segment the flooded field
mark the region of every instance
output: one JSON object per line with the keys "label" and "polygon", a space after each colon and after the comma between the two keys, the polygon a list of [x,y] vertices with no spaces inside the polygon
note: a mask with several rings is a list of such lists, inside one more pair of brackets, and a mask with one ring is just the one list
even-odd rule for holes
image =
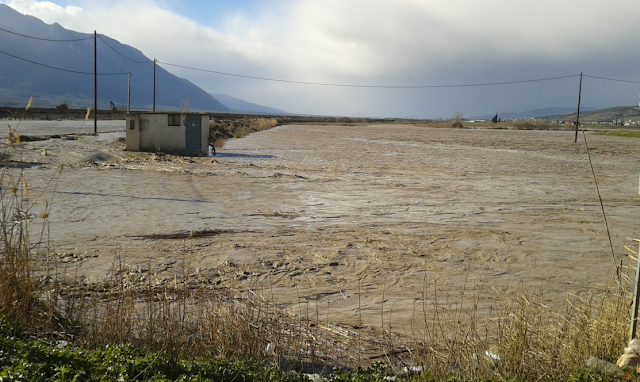
{"label": "flooded field", "polygon": [[[113,267],[115,256],[126,256],[125,262],[160,284],[170,282],[174,273],[193,273],[212,285],[251,289],[270,297],[290,312],[307,314],[329,322],[364,323],[410,334],[428,311],[450,299],[469,307],[477,294],[479,313],[487,318],[495,308],[497,295],[520,286],[541,291],[543,301],[563,300],[567,293],[579,293],[609,280],[619,260],[614,261],[582,135],[575,145],[573,132],[422,128],[409,125],[343,126],[287,125],[229,141],[216,158],[184,158],[123,151],[124,144],[116,142],[125,127],[115,123],[102,131],[120,131],[72,140],[55,139],[25,144],[22,150],[11,149],[11,159],[39,163],[26,169],[32,199],[52,178],[51,190],[42,196],[52,202],[50,221],[50,250],[64,262],[68,275],[89,282],[102,280]],[[610,229],[615,256],[638,235],[640,153],[637,140],[586,134]],[[18,130],[42,136],[61,128],[23,123]],[[56,176],[60,164],[67,166]]]}

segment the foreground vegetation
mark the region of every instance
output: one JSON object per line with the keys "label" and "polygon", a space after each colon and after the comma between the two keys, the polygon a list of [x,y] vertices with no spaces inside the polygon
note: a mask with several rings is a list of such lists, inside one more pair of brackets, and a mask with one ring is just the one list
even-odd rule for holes
{"label": "foreground vegetation", "polygon": [[[586,358],[592,356],[614,362],[626,344],[631,289],[624,272],[618,272],[607,286],[553,303],[546,302],[543,290],[530,290],[524,286],[505,292],[492,317],[479,317],[474,304],[470,310],[461,308],[482,292],[480,286],[454,296],[438,295],[438,289],[425,290],[424,298],[416,303],[416,324],[409,336],[401,338],[386,330],[365,330],[356,324],[346,335],[334,330],[337,340],[331,338],[313,314],[292,316],[280,311],[263,291],[223,288],[200,278],[194,266],[177,270],[171,283],[157,284],[146,271],[128,265],[124,256],[115,256],[112,270],[100,282],[90,283],[69,277],[45,243],[57,177],[50,181],[48,187],[35,193],[31,191],[24,171],[4,169],[0,175],[0,309],[3,316],[0,327],[0,378],[23,380],[210,380],[228,381],[251,380],[301,380],[291,370],[302,372],[328,371],[337,366],[353,371],[336,373],[327,378],[338,381],[393,380],[395,376],[412,374],[415,379],[434,381],[472,380],[477,381],[598,381],[601,377],[582,368]],[[357,371],[359,366],[369,366],[360,353],[368,332],[379,333],[367,345],[376,346],[384,353],[383,361],[364,371]],[[426,303],[427,296],[436,300],[434,306]]]}
{"label": "foreground vegetation", "polygon": [[16,337],[0,337],[0,380],[53,381],[162,381],[168,380],[197,381],[213,380],[218,381],[274,381],[291,382],[305,380],[301,374],[283,374],[274,368],[246,360],[203,359],[175,360],[169,354],[162,352],[148,353],[130,345],[105,346],[101,349],[87,350],[74,347],[64,343],[53,344],[38,340],[22,341]]}

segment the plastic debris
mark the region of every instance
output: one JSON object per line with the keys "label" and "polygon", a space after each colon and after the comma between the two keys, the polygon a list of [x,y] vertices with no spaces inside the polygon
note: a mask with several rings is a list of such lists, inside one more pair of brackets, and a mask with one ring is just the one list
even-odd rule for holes
{"label": "plastic debris", "polygon": [[636,338],[630,341],[628,347],[625,348],[624,351],[625,354],[630,354],[634,353],[640,355],[640,339]]}
{"label": "plastic debris", "polygon": [[592,357],[588,358],[586,362],[586,366],[601,373],[605,375],[610,376],[620,377],[620,378],[624,377],[626,373],[622,369],[615,365],[609,362],[597,358],[592,356]]}
{"label": "plastic debris", "polygon": [[497,361],[500,361],[500,356],[494,353],[487,351],[485,351],[485,355]]}
{"label": "plastic debris", "polygon": [[640,365],[640,356],[639,356],[635,353],[625,353],[617,360],[616,365],[619,367],[631,367],[635,369],[637,369]]}

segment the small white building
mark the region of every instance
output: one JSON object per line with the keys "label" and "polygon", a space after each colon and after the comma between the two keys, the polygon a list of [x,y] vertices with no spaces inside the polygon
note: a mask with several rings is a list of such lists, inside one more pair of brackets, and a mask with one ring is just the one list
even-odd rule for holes
{"label": "small white building", "polygon": [[208,141],[209,131],[209,115],[196,113],[134,113],[126,115],[126,151],[173,152],[200,155],[207,155],[209,151]]}

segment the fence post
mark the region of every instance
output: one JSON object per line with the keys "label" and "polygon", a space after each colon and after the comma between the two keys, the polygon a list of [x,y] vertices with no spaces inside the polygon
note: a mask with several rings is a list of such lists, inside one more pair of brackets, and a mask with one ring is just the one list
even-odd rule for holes
{"label": "fence post", "polygon": [[638,315],[638,306],[640,299],[639,289],[640,269],[640,245],[639,243],[638,262],[636,268],[636,275],[634,289],[634,297],[632,309],[631,325],[630,332],[630,341],[636,338],[636,330]]}
{"label": "fence post", "polygon": [[[640,287],[639,283],[640,279],[640,239],[639,242],[637,257],[636,274],[634,288],[634,297],[632,309],[631,325],[630,332],[630,341],[636,338],[636,330],[638,315],[638,305],[640,300],[640,296],[639,291]],[[640,180],[639,182],[638,194],[640,195]]]}
{"label": "fence post", "polygon": [[580,76],[579,95],[577,111],[576,122],[575,136],[574,143],[577,143],[577,139],[579,126],[580,106],[581,98],[582,76],[582,72],[581,71]]}

